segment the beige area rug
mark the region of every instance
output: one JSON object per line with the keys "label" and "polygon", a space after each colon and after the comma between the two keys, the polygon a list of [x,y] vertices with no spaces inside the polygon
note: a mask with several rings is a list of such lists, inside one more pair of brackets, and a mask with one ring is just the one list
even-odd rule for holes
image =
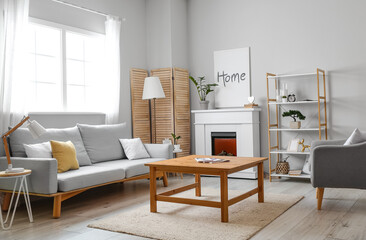
{"label": "beige area rug", "polygon": [[[298,196],[279,194],[265,194],[265,203],[258,203],[256,194],[251,197],[229,207],[229,223],[221,223],[221,210],[218,208],[205,207],[163,202],[158,202],[158,213],[150,213],[149,202],[143,206],[135,208],[108,218],[97,221],[87,226],[95,228],[145,237],[155,239],[169,240],[204,239],[228,239],[232,240],[237,239],[248,239],[267,225],[303,198],[302,196]],[[199,199],[215,200],[219,200],[220,189],[202,189],[202,197]],[[187,197],[192,198],[194,195],[194,190],[184,192],[173,196]],[[231,190],[229,193],[229,198],[242,194],[244,192]]]}

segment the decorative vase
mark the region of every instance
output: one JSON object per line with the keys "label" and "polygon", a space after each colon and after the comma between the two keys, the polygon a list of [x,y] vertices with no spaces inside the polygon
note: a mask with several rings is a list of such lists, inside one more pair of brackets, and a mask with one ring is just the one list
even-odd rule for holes
{"label": "decorative vase", "polygon": [[180,144],[175,144],[174,147],[174,151],[182,150],[180,148]]}
{"label": "decorative vase", "polygon": [[295,121],[297,122],[291,121],[290,124],[290,128],[293,129],[300,129],[301,125],[301,121]]}
{"label": "decorative vase", "polygon": [[282,98],[282,102],[285,103],[287,102],[287,98]]}
{"label": "decorative vase", "polygon": [[276,165],[276,166],[275,170],[276,174],[288,174],[290,167],[289,168],[289,163],[287,162],[278,162]]}
{"label": "decorative vase", "polygon": [[207,110],[208,108],[209,101],[200,101],[200,109],[203,110]]}

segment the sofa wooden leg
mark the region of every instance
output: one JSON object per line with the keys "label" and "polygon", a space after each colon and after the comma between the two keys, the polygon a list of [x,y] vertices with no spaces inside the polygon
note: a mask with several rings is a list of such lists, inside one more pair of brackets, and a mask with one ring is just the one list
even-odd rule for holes
{"label": "sofa wooden leg", "polygon": [[163,181],[164,187],[167,187],[168,185],[168,180],[166,172],[163,172]]}
{"label": "sofa wooden leg", "polygon": [[4,193],[3,205],[2,206],[2,211],[8,211],[9,207],[12,194],[13,193]]}
{"label": "sofa wooden leg", "polygon": [[324,193],[324,188],[318,188],[316,189],[317,193],[317,209],[320,210],[321,210],[323,197]]}
{"label": "sofa wooden leg", "polygon": [[53,218],[60,218],[61,214],[61,210],[62,196],[60,195],[56,196],[54,198],[53,215]]}

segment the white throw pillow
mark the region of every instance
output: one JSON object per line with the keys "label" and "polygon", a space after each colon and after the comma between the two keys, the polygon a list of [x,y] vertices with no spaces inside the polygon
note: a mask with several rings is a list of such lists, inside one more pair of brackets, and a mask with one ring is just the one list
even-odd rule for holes
{"label": "white throw pillow", "polygon": [[366,141],[366,132],[362,132],[357,128],[356,128],[351,135],[346,141],[344,144],[345,145],[351,145],[359,143],[364,142]]}
{"label": "white throw pillow", "polygon": [[131,160],[145,158],[150,158],[150,156],[144,146],[140,138],[136,138],[132,139],[119,139],[119,140],[121,143],[124,151],[128,159]]}
{"label": "white throw pillow", "polygon": [[305,161],[304,164],[302,171],[306,174],[311,174],[311,167],[309,159],[309,156],[307,156]]}
{"label": "white throw pillow", "polygon": [[34,144],[23,144],[26,154],[28,158],[52,158],[52,151],[51,147],[50,142],[42,142],[44,143]]}

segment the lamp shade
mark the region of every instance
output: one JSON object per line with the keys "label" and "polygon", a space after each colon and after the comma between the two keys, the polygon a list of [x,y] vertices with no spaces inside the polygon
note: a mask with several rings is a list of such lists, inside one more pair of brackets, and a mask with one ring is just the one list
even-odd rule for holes
{"label": "lamp shade", "polygon": [[144,86],[142,99],[146,100],[147,99],[161,98],[165,98],[165,95],[162,86],[158,77],[147,77],[144,82]]}
{"label": "lamp shade", "polygon": [[28,121],[28,123],[27,128],[28,128],[30,132],[33,137],[33,138],[37,139],[38,138],[43,134],[47,132],[45,128],[36,121],[34,120],[32,121]]}

